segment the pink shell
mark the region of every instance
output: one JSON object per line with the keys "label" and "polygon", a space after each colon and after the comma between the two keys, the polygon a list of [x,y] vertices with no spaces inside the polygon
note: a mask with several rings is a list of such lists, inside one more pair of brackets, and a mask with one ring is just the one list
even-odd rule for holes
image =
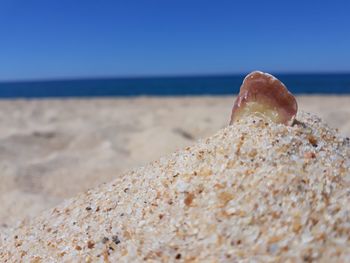
{"label": "pink shell", "polygon": [[230,125],[238,118],[238,113],[241,108],[245,106],[246,103],[252,101],[261,103],[267,105],[274,110],[276,110],[279,116],[279,123],[282,123],[286,125],[291,125],[295,118],[298,108],[297,103],[295,97],[291,94],[283,83],[273,76],[269,74],[258,71],[254,71],[247,75],[244,80],[240,88],[239,94],[233,106],[231,118]]}

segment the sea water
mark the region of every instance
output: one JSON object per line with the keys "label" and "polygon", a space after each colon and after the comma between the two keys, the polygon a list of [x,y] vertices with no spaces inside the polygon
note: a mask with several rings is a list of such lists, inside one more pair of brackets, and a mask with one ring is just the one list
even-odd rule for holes
{"label": "sea water", "polygon": [[[243,75],[221,75],[219,76],[201,76],[155,77],[121,78],[99,78],[48,80],[34,81],[6,82],[0,82],[0,98],[36,98],[59,97],[88,97],[111,96],[172,96],[195,95],[230,95],[237,94],[242,81],[244,77]],[[350,74],[275,74],[288,88],[293,94],[350,94]]]}

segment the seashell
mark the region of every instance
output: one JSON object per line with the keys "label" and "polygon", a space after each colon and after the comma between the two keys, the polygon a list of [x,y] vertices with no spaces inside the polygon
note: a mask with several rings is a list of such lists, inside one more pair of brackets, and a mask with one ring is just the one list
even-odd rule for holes
{"label": "seashell", "polygon": [[292,125],[296,116],[298,107],[295,97],[291,94],[283,83],[273,76],[267,73],[264,73],[260,71],[254,71],[246,76],[240,88],[239,94],[234,104],[232,111],[230,125],[231,125],[236,121],[250,115],[256,115],[274,122],[288,125]]}

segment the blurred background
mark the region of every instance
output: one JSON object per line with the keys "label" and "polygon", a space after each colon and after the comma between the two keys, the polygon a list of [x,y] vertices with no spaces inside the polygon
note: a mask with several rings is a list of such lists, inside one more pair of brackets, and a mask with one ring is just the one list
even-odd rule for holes
{"label": "blurred background", "polygon": [[297,97],[300,110],[308,111],[318,115],[345,136],[350,136],[350,5],[348,1],[182,1],[107,1],[75,1],[3,0],[0,4],[0,189],[0,231],[16,225],[17,220],[33,216],[71,196],[119,176],[125,171],[156,159],[212,134],[228,124],[232,104],[244,76],[252,70],[260,70],[272,73],[282,80]]}
{"label": "blurred background", "polygon": [[38,1],[2,0],[0,10],[0,31],[1,35],[0,50],[0,97],[93,96],[172,95],[233,94],[237,92],[243,75],[257,69],[274,73],[284,81],[294,93],[350,93],[350,33],[349,1],[323,1],[316,3],[312,1],[219,1],[139,1]]}

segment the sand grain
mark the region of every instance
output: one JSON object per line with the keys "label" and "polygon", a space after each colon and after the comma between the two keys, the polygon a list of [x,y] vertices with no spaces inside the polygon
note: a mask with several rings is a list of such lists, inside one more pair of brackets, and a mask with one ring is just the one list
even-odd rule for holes
{"label": "sand grain", "polygon": [[70,262],[79,259],[91,262],[138,262],[144,260],[170,262],[179,260],[190,262],[279,261],[348,261],[350,257],[350,191],[350,141],[325,125],[317,116],[302,113],[297,116],[301,124],[291,127],[265,122],[259,119],[249,118],[233,126],[228,127],[192,146],[140,168],[127,173],[111,182],[100,186],[69,200],[31,220],[25,221],[16,229],[2,235],[0,259],[12,261],[49,261]]}

